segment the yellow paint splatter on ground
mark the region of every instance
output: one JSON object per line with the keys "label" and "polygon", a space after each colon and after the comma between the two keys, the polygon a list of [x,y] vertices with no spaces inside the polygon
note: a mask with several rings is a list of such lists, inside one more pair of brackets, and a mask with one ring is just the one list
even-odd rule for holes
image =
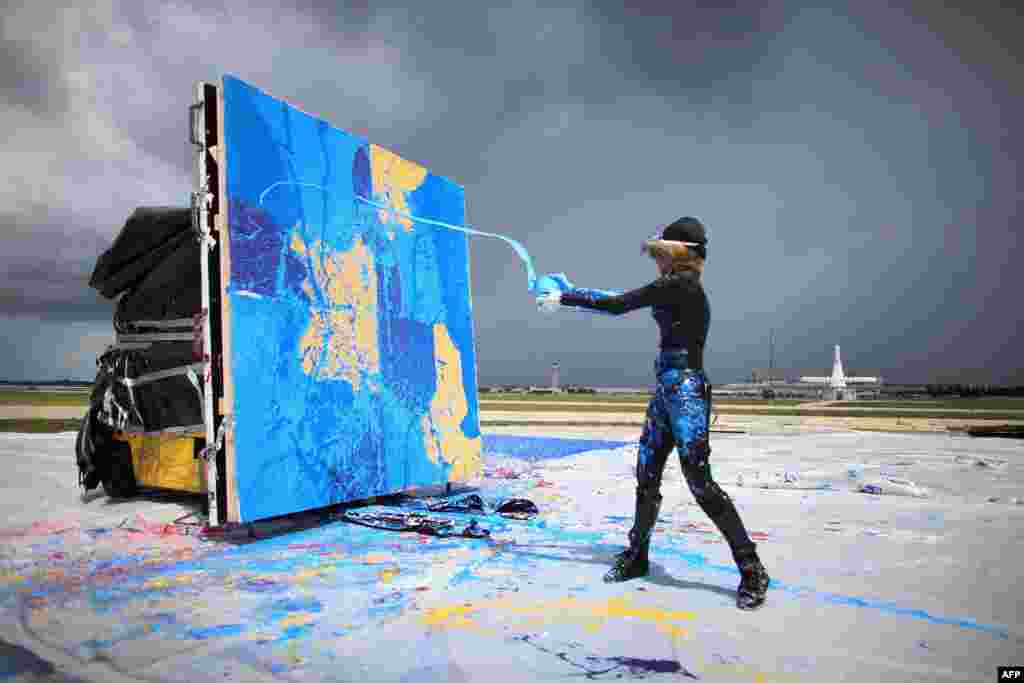
{"label": "yellow paint splatter on ground", "polygon": [[150,580],[144,584],[144,588],[151,589],[156,589],[169,588],[176,585],[182,585],[192,583],[196,576],[202,573],[189,572],[167,577],[162,577]]}
{"label": "yellow paint splatter on ground", "polygon": [[384,569],[378,572],[378,579],[385,583],[389,583],[400,573],[399,569],[395,568],[389,569]]}
{"label": "yellow paint splatter on ground", "polygon": [[447,628],[455,628],[476,627],[476,622],[467,616],[480,608],[471,604],[466,605],[428,609],[421,619],[425,625]]}
{"label": "yellow paint splatter on ground", "polygon": [[284,618],[279,622],[280,626],[285,628],[294,626],[298,626],[308,624],[315,622],[318,618],[316,614],[303,612],[292,614]]}
{"label": "yellow paint splatter on ground", "polygon": [[323,577],[325,574],[332,573],[336,570],[336,567],[329,565],[322,565],[317,567],[303,570],[297,573],[294,578],[297,581],[304,581],[304,580],[316,577]]}
{"label": "yellow paint splatter on ground", "polygon": [[522,619],[523,624],[536,625],[555,622],[580,622],[588,631],[597,631],[610,620],[621,619],[631,619],[656,625],[661,631],[675,635],[684,635],[688,631],[677,622],[687,622],[695,619],[692,612],[666,609],[651,605],[634,603],[630,595],[602,601],[586,601],[572,597],[524,606],[518,601],[505,598],[488,601],[466,603],[454,606],[428,608],[420,618],[426,625],[450,628],[471,628],[477,626],[480,614],[489,612],[516,615]]}
{"label": "yellow paint splatter on ground", "polygon": [[0,585],[5,584],[10,584],[23,583],[29,580],[25,576],[18,574],[0,574]]}
{"label": "yellow paint splatter on ground", "polygon": [[671,623],[667,624],[657,624],[657,630],[670,636],[676,639],[688,637],[691,634],[689,630]]}
{"label": "yellow paint splatter on ground", "polygon": [[370,553],[358,560],[366,564],[379,564],[393,561],[392,556],[376,553]]}

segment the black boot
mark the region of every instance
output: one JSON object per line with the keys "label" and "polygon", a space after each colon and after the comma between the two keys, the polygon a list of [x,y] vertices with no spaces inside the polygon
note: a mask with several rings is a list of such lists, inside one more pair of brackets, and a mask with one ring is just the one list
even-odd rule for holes
{"label": "black boot", "polygon": [[767,589],[770,583],[770,578],[756,554],[736,561],[741,574],[741,580],[737,590],[737,607],[746,610],[756,609],[764,603]]}
{"label": "black boot", "polygon": [[630,547],[616,556],[615,565],[604,575],[604,582],[609,583],[620,582],[647,575],[649,571],[648,552],[652,531],[657,519],[662,499],[660,495],[637,489],[636,509],[633,527],[629,533]]}

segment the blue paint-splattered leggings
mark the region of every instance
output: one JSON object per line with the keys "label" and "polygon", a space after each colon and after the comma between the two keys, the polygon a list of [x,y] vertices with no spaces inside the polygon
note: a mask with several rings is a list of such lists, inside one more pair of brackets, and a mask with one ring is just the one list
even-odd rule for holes
{"label": "blue paint-splattered leggings", "polygon": [[703,371],[686,368],[686,352],[662,352],[655,363],[656,391],[649,404],[643,433],[641,437],[636,468],[638,499],[648,497],[659,502],[662,477],[668,456],[677,446],[684,476],[696,501],[724,535],[737,560],[754,553],[755,545],[750,539],[732,501],[712,478],[709,461],[711,450],[709,441],[710,389]]}

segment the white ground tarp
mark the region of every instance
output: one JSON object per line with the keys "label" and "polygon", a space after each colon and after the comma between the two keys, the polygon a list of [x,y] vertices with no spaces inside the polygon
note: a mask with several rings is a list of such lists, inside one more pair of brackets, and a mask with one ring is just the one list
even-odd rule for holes
{"label": "white ground tarp", "polygon": [[[72,435],[0,434],[0,680],[301,681],[503,681],[688,677],[706,681],[990,681],[997,666],[1024,662],[1024,441],[956,436],[840,433],[713,435],[713,472],[737,504],[774,581],[761,611],[744,613],[734,607],[735,574],[726,545],[691,499],[673,459],[666,470],[661,523],[654,534],[651,577],[613,586],[599,580],[624,542],[633,511],[633,446],[545,459],[541,443],[536,458],[490,454],[476,492],[487,501],[524,496],[539,505],[541,515],[528,522],[480,516],[491,540],[447,539],[375,530],[331,521],[273,536],[286,522],[258,524],[255,542],[211,540],[166,524],[200,508],[196,497],[150,493],[129,502],[79,496]],[[636,430],[618,430],[619,438],[636,439]],[[591,438],[610,438],[614,430],[603,428]],[[520,435],[534,430],[508,427],[502,432]]]}

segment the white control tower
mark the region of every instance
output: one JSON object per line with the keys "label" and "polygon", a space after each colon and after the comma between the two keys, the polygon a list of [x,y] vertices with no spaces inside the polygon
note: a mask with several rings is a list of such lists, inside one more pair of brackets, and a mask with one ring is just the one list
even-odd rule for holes
{"label": "white control tower", "polygon": [[850,377],[846,376],[842,366],[840,345],[836,344],[834,348],[834,359],[832,373],[830,377],[817,377],[807,376],[799,378],[802,383],[827,385],[829,389],[828,394],[829,400],[850,400],[856,398],[856,393],[847,385],[854,384],[880,384],[881,380],[877,377]]}
{"label": "white control tower", "polygon": [[840,345],[836,344],[834,348],[834,360],[831,378],[830,379],[830,385],[833,390],[842,390],[846,388],[846,378],[843,370],[841,358]]}

